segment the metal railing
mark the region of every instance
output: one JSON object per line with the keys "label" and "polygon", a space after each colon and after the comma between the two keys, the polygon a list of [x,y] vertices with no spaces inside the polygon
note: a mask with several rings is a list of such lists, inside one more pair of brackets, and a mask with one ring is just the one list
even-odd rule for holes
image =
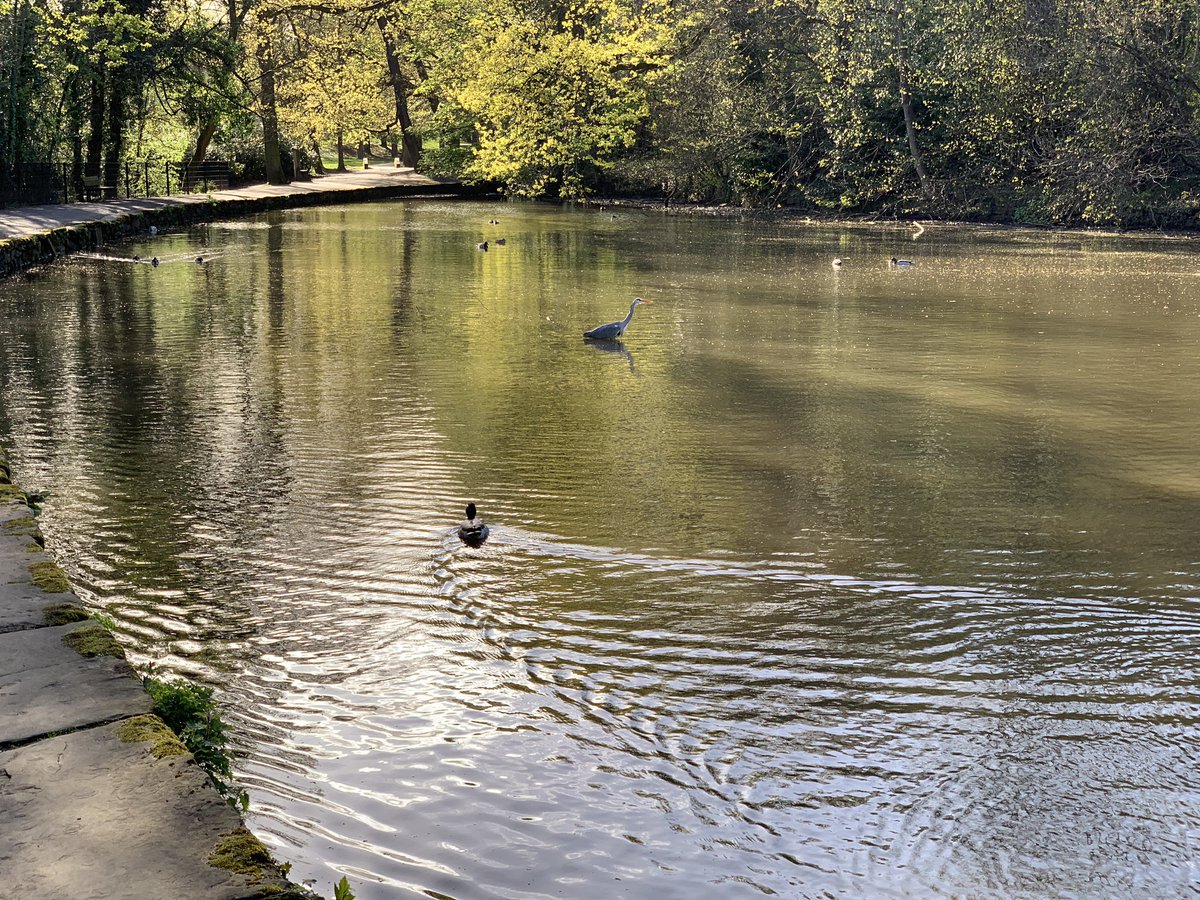
{"label": "metal railing", "polygon": [[160,160],[131,161],[95,167],[65,161],[0,163],[0,208],[83,202],[92,200],[166,196],[176,193],[188,193],[227,189],[230,185],[231,162],[227,160],[208,160],[196,167],[187,162],[164,161]]}
{"label": "metal railing", "polygon": [[189,193],[198,191],[205,194],[211,190],[224,190],[229,188],[231,167],[229,160],[206,160],[198,165],[193,165],[188,162],[167,163],[167,194],[171,194],[171,174],[175,176],[176,192]]}

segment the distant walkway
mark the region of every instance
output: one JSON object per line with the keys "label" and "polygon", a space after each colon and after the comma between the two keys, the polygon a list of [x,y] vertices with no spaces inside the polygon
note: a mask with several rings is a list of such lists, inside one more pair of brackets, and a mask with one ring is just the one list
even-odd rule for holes
{"label": "distant walkway", "polygon": [[394,188],[441,187],[452,190],[458,185],[453,182],[443,182],[416,173],[411,169],[380,168],[312,177],[312,181],[300,181],[285,185],[258,184],[206,194],[196,193],[154,198],[143,198],[50,205],[0,210],[0,241],[41,233],[48,230],[114,220],[132,213],[141,213],[214,201],[222,203],[267,198],[306,198],[314,195]]}
{"label": "distant walkway", "polygon": [[421,175],[410,169],[382,168],[324,175],[285,185],[260,184],[209,193],[38,206],[0,211],[0,278],[77,250],[94,248],[108,240],[117,240],[154,225],[181,225],[277,209],[349,201],[437,195],[466,196],[481,194],[485,190]]}

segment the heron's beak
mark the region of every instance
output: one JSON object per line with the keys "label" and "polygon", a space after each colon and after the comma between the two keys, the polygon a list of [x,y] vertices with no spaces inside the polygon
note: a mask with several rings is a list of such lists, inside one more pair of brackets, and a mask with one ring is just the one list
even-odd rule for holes
{"label": "heron's beak", "polygon": [[644,299],[641,301],[645,304],[652,304],[653,302],[654,301],[648,299]]}

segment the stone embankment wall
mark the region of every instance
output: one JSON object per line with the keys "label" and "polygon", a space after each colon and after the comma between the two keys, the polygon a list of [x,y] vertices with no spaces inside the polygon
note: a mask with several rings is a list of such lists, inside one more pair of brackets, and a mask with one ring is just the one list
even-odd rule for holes
{"label": "stone embankment wall", "polygon": [[347,186],[325,189],[306,183],[302,189],[272,193],[267,185],[221,192],[212,196],[188,195],[176,197],[76,205],[72,207],[45,207],[38,210],[95,210],[94,221],[55,225],[53,212],[31,217],[28,231],[0,241],[0,278],[52,261],[76,251],[93,249],[146,231],[150,226],[165,229],[283,209],[340,203],[415,197],[476,197],[493,193],[490,188],[449,183],[400,181],[391,184],[384,182]]}
{"label": "stone embankment wall", "polygon": [[0,896],[110,900],[311,898],[313,894],[288,882],[263,845],[246,830],[238,812],[219,795],[206,774],[162,721],[151,713],[152,703],[113,635],[93,618],[72,590],[62,570],[48,557],[30,498],[14,482],[8,460],[0,449],[0,873],[4,873]]}

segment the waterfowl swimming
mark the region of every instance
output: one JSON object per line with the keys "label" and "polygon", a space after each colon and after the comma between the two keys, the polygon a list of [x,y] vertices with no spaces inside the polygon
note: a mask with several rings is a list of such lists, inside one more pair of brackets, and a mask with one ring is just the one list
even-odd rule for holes
{"label": "waterfowl swimming", "polygon": [[135,255],[131,258],[135,261],[141,261],[141,259],[140,255]]}
{"label": "waterfowl swimming", "polygon": [[156,236],[158,232],[158,228],[154,225],[150,225],[148,230],[149,236]]}
{"label": "waterfowl swimming", "polygon": [[466,520],[457,528],[457,536],[467,545],[473,547],[479,547],[486,541],[490,530],[486,524],[476,518],[476,507],[474,503],[469,503],[466,508]]}
{"label": "waterfowl swimming", "polygon": [[843,260],[840,258],[834,258],[832,261],[832,266],[835,268],[840,268],[843,264]]}
{"label": "waterfowl swimming", "polygon": [[493,243],[499,246],[506,246],[506,239],[502,238],[494,239]]}
{"label": "waterfowl swimming", "polygon": [[197,256],[194,261],[198,264],[203,264],[205,260],[202,256]]}
{"label": "waterfowl swimming", "polygon": [[154,267],[158,267],[160,263],[159,259],[157,257],[153,257],[151,260],[151,265]]}
{"label": "waterfowl swimming", "polygon": [[487,224],[494,225],[498,225],[499,223],[497,219],[493,218],[492,219],[488,221],[490,222]]}
{"label": "waterfowl swimming", "polygon": [[636,298],[632,302],[627,316],[623,320],[602,325],[584,333],[584,338],[596,340],[617,340],[623,335],[632,320],[636,307],[641,304],[649,304],[653,301]]}
{"label": "waterfowl swimming", "polygon": [[914,264],[912,260],[904,259],[899,259],[892,257],[890,261],[891,265],[899,267],[908,267]]}
{"label": "waterfowl swimming", "polygon": [[477,244],[477,249],[486,252],[488,249],[488,243],[489,242],[485,241]]}

